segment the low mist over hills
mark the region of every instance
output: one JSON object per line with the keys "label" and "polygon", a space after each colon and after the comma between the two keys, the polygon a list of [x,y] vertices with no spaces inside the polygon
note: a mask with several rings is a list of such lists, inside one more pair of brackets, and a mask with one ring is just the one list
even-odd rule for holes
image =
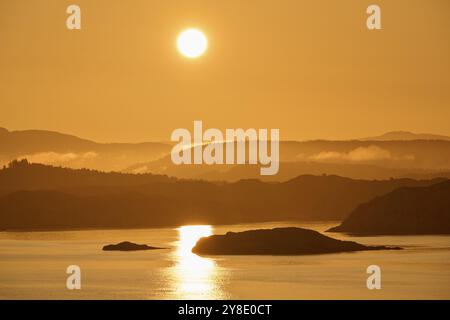
{"label": "low mist over hills", "polygon": [[185,178],[197,178],[211,180],[236,181],[240,179],[259,178],[269,181],[285,181],[303,174],[333,174],[358,179],[388,179],[392,177],[450,177],[450,141],[438,140],[390,141],[323,141],[319,140],[302,142],[286,141],[280,141],[280,162],[278,175],[261,177],[259,173],[259,165],[185,165],[177,166],[172,163],[170,155],[153,161],[134,165],[126,169],[125,172],[140,173],[149,172]]}
{"label": "low mist over hills", "polygon": [[77,169],[84,168],[106,171],[116,171],[132,173],[151,173],[191,179],[218,180],[233,182],[242,179],[263,179],[267,181],[286,181],[299,175],[310,174],[319,175],[323,174],[336,175],[357,179],[383,179],[408,177],[419,178],[450,177],[450,140],[445,136],[426,134],[417,134],[401,131],[388,133],[382,136],[359,140],[341,141],[316,140],[312,141],[280,141],[280,169],[278,175],[261,177],[258,165],[183,165],[177,166],[172,163],[170,155],[173,144],[169,143],[149,142],[135,144],[121,143],[99,143],[60,133],[40,130],[11,131],[1,128],[0,133],[0,164],[6,164],[14,159],[26,158],[29,162],[68,167]]}
{"label": "low mist over hills", "polygon": [[172,147],[169,143],[149,142],[133,144],[127,143],[99,143],[69,135],[56,132],[39,130],[10,131],[0,127],[0,163],[5,164],[14,159],[26,158],[32,162],[56,165],[61,165],[74,168],[87,168],[108,171],[112,170],[119,171],[137,162],[148,161],[156,159],[170,152]]}
{"label": "low mist over hills", "polygon": [[243,180],[233,183],[219,183],[191,180],[178,180],[162,176],[121,174],[59,168],[27,163],[27,161],[13,163],[7,168],[0,170],[0,229],[46,229],[147,227],[186,224],[224,224],[231,223],[294,220],[341,220],[359,205],[376,197],[405,186],[428,186],[443,181],[443,179],[426,180],[396,179],[377,181],[356,180],[334,176],[318,176],[306,175],[284,182],[262,182],[258,180]]}

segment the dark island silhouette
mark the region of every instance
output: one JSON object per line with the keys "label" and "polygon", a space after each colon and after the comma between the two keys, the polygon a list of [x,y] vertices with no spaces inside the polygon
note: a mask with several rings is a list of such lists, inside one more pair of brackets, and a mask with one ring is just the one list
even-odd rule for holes
{"label": "dark island silhouette", "polygon": [[450,180],[427,187],[406,187],[395,190],[385,195],[377,197],[374,199],[357,207],[339,226],[329,229],[328,232],[343,232],[358,235],[386,235],[441,234],[450,234]]}
{"label": "dark island silhouette", "polygon": [[94,228],[134,228],[157,227],[191,224],[226,224],[276,221],[341,220],[360,204],[404,186],[427,186],[445,180],[441,179],[427,180],[395,179],[375,181],[357,180],[335,176],[318,176],[306,175],[284,182],[264,182],[257,180],[243,180],[233,183],[210,182],[195,180],[184,180],[149,174],[134,174],[108,173],[89,170],[61,168],[29,163],[24,160],[14,162],[0,171],[0,230],[31,230],[35,229],[56,230]]}
{"label": "dark island silhouette", "polygon": [[116,244],[105,245],[102,250],[105,251],[134,251],[153,250],[163,249],[165,248],[161,248],[149,246],[145,244],[137,244],[127,241],[126,241]]}
{"label": "dark island silhouette", "polygon": [[367,246],[354,242],[337,240],[326,236],[316,231],[300,228],[288,227],[290,228],[282,228],[253,230],[235,233],[236,232],[229,232],[224,235],[217,235],[201,238],[192,250],[192,252],[200,255],[305,255],[360,251],[371,250],[386,250],[401,249],[397,247],[377,246]]}

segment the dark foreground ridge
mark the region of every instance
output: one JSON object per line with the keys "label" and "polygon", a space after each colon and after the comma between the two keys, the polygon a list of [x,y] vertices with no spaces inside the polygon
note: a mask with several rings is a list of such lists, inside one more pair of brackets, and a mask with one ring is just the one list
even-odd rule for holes
{"label": "dark foreground ridge", "polygon": [[343,232],[358,235],[391,235],[424,234],[450,234],[450,181],[440,183],[426,187],[406,187],[395,190],[383,196],[379,196],[372,200],[357,207],[348,218],[343,221],[341,225],[328,230],[328,232]]}
{"label": "dark foreground ridge", "polygon": [[206,224],[210,225],[278,221],[341,221],[360,204],[402,187],[428,186],[445,180],[443,179],[424,180],[398,179],[377,181],[357,180],[335,176],[323,176],[303,175],[285,182],[264,182],[257,180],[243,180],[233,183],[216,183],[197,180],[182,180],[148,174],[127,174],[98,172],[89,170],[77,170],[47,166],[20,161],[12,163],[0,171],[0,230],[26,231],[31,230],[120,229],[166,227],[177,225],[191,225]]}
{"label": "dark foreground ridge", "polygon": [[323,235],[316,231],[300,228],[288,227],[290,228],[278,228],[272,229],[252,230],[238,233],[230,232],[224,235],[215,235],[208,237],[201,238],[192,250],[193,253],[204,255],[302,255],[347,252],[371,250],[385,250],[402,249],[397,247],[375,246],[367,246],[354,242],[337,240]]}
{"label": "dark foreground ridge", "polygon": [[134,251],[149,250],[153,250],[162,249],[164,248],[152,247],[145,244],[137,244],[127,241],[125,241],[117,244],[106,245],[103,247],[103,251]]}

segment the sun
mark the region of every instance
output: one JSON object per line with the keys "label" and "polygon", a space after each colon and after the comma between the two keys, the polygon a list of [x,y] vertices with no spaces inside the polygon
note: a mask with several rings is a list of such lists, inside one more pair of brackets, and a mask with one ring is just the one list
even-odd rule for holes
{"label": "sun", "polygon": [[191,59],[200,57],[204,54],[207,49],[208,45],[208,41],[204,33],[197,29],[192,28],[183,31],[178,37],[177,42],[177,47],[180,53],[184,56]]}

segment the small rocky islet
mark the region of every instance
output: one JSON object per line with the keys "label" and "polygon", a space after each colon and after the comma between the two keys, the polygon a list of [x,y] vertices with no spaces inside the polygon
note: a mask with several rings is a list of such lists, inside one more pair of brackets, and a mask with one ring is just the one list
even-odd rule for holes
{"label": "small rocky islet", "polygon": [[149,246],[145,244],[138,244],[127,241],[126,241],[115,244],[105,245],[102,250],[105,251],[137,251],[152,250],[165,249],[163,248]]}

